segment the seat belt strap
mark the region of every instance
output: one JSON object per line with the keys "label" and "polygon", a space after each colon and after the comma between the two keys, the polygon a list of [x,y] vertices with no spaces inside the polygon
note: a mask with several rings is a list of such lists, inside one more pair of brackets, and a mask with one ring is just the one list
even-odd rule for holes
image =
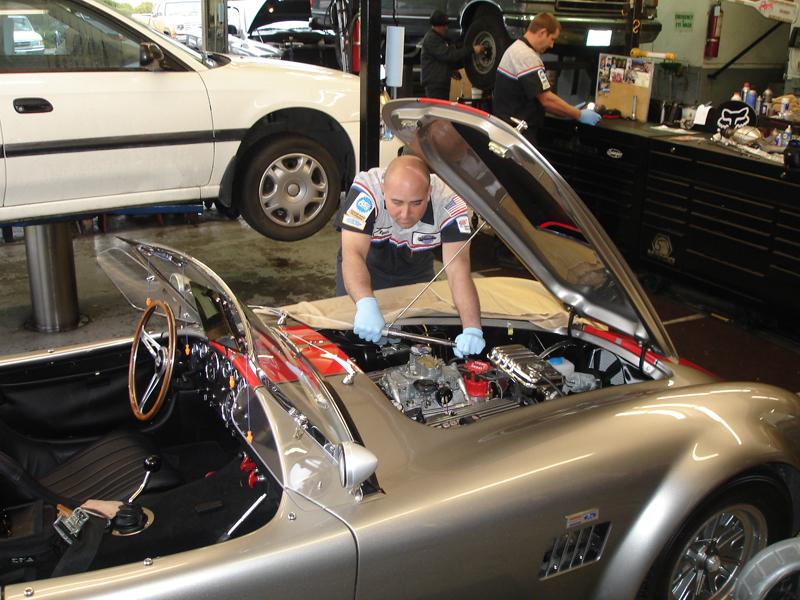
{"label": "seat belt strap", "polygon": [[70,515],[65,518],[65,513],[61,512],[58,518],[54,523],[54,527],[61,537],[66,541],[68,545],[52,573],[52,577],[60,576],[84,572],[88,570],[97,554],[104,535],[110,523],[108,519],[99,517],[90,512],[78,507]]}

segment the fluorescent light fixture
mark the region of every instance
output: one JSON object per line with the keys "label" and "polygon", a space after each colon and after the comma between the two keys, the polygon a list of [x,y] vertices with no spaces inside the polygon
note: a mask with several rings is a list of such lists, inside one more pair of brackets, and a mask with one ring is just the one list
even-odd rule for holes
{"label": "fluorescent light fixture", "polygon": [[590,29],[587,36],[586,45],[587,46],[605,47],[610,46],[612,33],[612,30],[604,30]]}

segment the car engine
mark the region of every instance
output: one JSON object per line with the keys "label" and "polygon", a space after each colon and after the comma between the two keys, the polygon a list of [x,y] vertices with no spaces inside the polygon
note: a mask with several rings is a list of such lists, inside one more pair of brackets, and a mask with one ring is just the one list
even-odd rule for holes
{"label": "car engine", "polygon": [[482,418],[520,406],[550,400],[571,392],[586,391],[600,386],[594,375],[584,373],[563,374],[550,362],[558,360],[543,358],[519,343],[494,347],[487,353],[488,361],[474,360],[447,363],[435,355],[429,345],[418,344],[411,347],[408,363],[371,373],[371,377],[397,408],[413,420],[433,426],[446,428],[469,424]]}

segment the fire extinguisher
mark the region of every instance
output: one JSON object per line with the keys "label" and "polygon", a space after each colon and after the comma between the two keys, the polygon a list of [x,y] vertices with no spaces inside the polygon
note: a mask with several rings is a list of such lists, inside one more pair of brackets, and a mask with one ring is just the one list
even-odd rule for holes
{"label": "fire extinguisher", "polygon": [[355,74],[360,74],[360,16],[356,15],[352,22],[351,37],[351,72]]}
{"label": "fire extinguisher", "polygon": [[708,15],[707,38],[704,54],[705,58],[717,58],[719,53],[720,39],[722,27],[723,12],[721,4],[721,0],[716,0],[714,4],[710,7]]}

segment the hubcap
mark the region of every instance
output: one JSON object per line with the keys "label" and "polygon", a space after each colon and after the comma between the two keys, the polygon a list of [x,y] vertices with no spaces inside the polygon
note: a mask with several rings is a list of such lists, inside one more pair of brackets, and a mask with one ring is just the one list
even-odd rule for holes
{"label": "hubcap", "polygon": [[472,58],[476,71],[482,74],[488,74],[494,65],[497,49],[494,37],[490,32],[482,31],[477,34],[474,40],[474,44],[479,44],[483,45],[485,50],[474,56]]}
{"label": "hubcap", "polygon": [[327,197],[328,189],[327,175],[321,164],[312,156],[301,153],[293,153],[280,156],[266,168],[260,180],[259,191],[260,206],[270,220],[282,226],[297,227],[306,224],[315,218],[322,210]]}
{"label": "hubcap", "polygon": [[758,509],[750,505],[736,505],[713,515],[697,530],[685,547],[677,563],[673,568],[670,579],[670,598],[677,600],[721,600],[730,593],[743,565],[755,554],[766,546],[767,526],[764,516]]}

